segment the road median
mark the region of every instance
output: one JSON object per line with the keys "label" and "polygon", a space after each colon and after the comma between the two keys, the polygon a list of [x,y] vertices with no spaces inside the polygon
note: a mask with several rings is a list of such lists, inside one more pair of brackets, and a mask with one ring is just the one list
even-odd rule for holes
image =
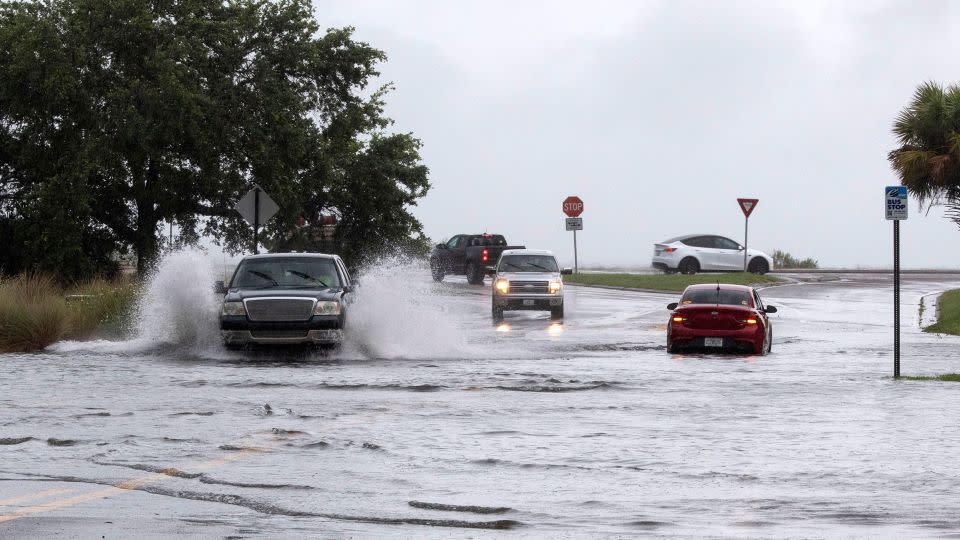
{"label": "road median", "polygon": [[580,273],[564,277],[565,283],[576,285],[601,287],[621,289],[630,289],[663,292],[682,292],[687,286],[695,284],[709,284],[714,283],[759,286],[766,286],[783,283],[782,279],[776,277],[742,272],[732,273],[702,274],[685,275],[681,274],[641,274],[619,273]]}
{"label": "road median", "polygon": [[934,333],[940,333],[954,335],[960,335],[960,289],[954,289],[943,293],[937,301],[937,322],[923,329],[925,332]]}

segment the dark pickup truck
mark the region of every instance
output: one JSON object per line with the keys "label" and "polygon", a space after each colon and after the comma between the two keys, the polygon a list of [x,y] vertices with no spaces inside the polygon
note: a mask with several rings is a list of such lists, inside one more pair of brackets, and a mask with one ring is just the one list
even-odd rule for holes
{"label": "dark pickup truck", "polygon": [[453,237],[445,243],[437,244],[430,257],[430,263],[433,279],[438,282],[442,281],[445,275],[449,274],[458,275],[466,275],[469,284],[482,284],[488,268],[496,264],[502,252],[508,249],[523,249],[525,246],[508,246],[506,239],[502,235],[490,234],[461,234]]}
{"label": "dark pickup truck", "polygon": [[217,281],[216,290],[224,296],[220,318],[220,326],[225,347],[238,348],[253,344],[266,345],[313,344],[322,345],[335,345],[342,342],[349,294],[354,290],[349,275],[340,257],[333,255],[305,253],[279,253],[247,256],[240,261],[229,284]]}

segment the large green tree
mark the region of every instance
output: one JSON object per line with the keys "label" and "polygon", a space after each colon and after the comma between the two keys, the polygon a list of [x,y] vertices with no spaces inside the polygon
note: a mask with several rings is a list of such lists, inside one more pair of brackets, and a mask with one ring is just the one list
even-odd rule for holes
{"label": "large green tree", "polygon": [[901,145],[889,153],[888,159],[902,182],[921,203],[944,204],[948,207],[947,216],[960,226],[960,85],[951,85],[946,87],[934,82],[926,82],[918,87],[910,103],[901,111],[894,124],[893,131]]}
{"label": "large green tree", "polygon": [[184,242],[209,234],[235,253],[249,247],[252,233],[231,207],[255,183],[268,192],[282,209],[263,231],[268,243],[278,244],[295,235],[304,221],[317,224],[324,213],[340,216],[335,245],[354,260],[384,244],[422,236],[421,227],[409,210],[429,189],[427,171],[419,156],[420,142],[408,133],[391,133],[383,110],[386,87],[369,89],[385,53],[352,38],[352,28],[320,31],[308,0],[257,1],[253,0],[52,0],[0,2],[0,222],[16,229],[19,243],[9,247],[23,266],[80,277],[108,267],[111,258],[132,248],[142,272],[157,255],[162,222],[175,219]]}

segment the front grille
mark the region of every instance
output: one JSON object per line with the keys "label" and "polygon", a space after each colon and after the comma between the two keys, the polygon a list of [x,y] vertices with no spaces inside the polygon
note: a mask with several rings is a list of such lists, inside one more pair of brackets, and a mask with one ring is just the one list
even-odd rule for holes
{"label": "front grille", "polygon": [[546,281],[510,281],[510,293],[515,294],[545,294],[549,293],[549,283]]}
{"label": "front grille", "polygon": [[252,337],[258,339],[283,338],[306,338],[308,330],[251,330],[250,332]]}
{"label": "front grille", "polygon": [[257,298],[249,299],[244,302],[248,317],[252,321],[275,321],[288,322],[309,320],[312,314],[314,300],[310,298]]}

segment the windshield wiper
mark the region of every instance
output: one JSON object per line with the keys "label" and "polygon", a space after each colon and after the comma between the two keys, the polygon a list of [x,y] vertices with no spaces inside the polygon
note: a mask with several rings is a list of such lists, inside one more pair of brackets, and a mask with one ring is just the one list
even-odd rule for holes
{"label": "windshield wiper", "polygon": [[504,262],[503,264],[511,266],[520,270],[523,271],[523,267],[509,262]]}
{"label": "windshield wiper", "polygon": [[543,270],[547,272],[554,272],[548,268],[534,263],[528,263],[529,266],[535,267]]}
{"label": "windshield wiper", "polygon": [[305,273],[299,271],[293,270],[288,270],[286,271],[301,278],[318,282],[324,286],[324,287],[329,288],[329,285],[320,279]]}
{"label": "windshield wiper", "polygon": [[253,270],[247,270],[247,272],[252,274],[263,279],[271,282],[274,287],[279,286],[278,282],[268,274],[261,272]]}

